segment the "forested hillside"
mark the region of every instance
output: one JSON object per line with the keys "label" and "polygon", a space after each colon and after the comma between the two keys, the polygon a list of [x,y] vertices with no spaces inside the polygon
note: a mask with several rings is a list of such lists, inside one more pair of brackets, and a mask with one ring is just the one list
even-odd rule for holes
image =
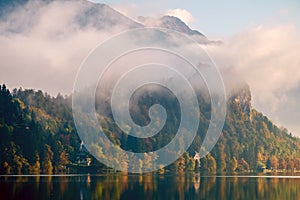
{"label": "forested hillside", "polygon": [[[77,135],[72,116],[71,97],[59,95],[53,97],[41,91],[16,89],[9,91],[4,84],[0,88],[0,174],[32,173],[56,173],[65,171],[66,164],[74,162],[81,142]],[[201,160],[200,170],[204,172],[229,172],[267,169],[300,170],[300,140],[288,133],[286,129],[279,128],[275,125],[265,116],[251,107],[251,95],[249,89],[246,85],[228,100],[228,110],[225,125],[221,137],[211,153]],[[171,140],[178,125],[179,114],[176,108],[178,102],[171,96],[164,93],[159,102],[169,110],[167,124],[158,136],[142,141],[140,141],[133,137],[128,137],[117,128],[110,115],[102,116],[101,123],[105,132],[114,143],[119,144],[121,148],[136,152],[143,152],[160,148]],[[201,116],[199,130],[194,142],[185,154],[167,169],[173,171],[188,171],[198,170],[193,157],[195,152],[199,150],[209,122],[209,105],[199,93]],[[135,121],[140,124],[148,122],[147,108],[157,101],[154,97],[144,96],[132,110],[136,110]],[[92,158],[92,164],[97,166],[97,161]],[[130,163],[124,163],[126,168]],[[146,165],[150,163],[140,163]],[[140,111],[141,107],[145,109]]]}
{"label": "forested hillside", "polygon": [[11,93],[3,84],[0,89],[0,131],[1,173],[51,173],[65,167],[69,160],[73,158],[79,146],[79,140],[72,123],[72,116],[69,98],[65,98],[59,95],[55,98],[43,93],[40,91],[36,92],[33,90],[15,90]]}

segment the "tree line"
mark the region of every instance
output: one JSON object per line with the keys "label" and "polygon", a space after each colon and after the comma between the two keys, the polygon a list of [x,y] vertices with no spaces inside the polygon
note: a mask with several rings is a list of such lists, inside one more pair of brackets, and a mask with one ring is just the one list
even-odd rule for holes
{"label": "tree line", "polygon": [[[59,94],[55,97],[41,91],[17,89],[10,92],[3,83],[0,87],[0,174],[43,173],[65,173],[67,163],[74,163],[81,141],[77,134],[73,120],[71,102],[72,96],[63,96]],[[199,129],[192,145],[176,162],[158,172],[162,173],[168,171],[173,172],[198,171],[210,173],[225,172],[239,172],[260,171],[264,169],[288,171],[300,170],[300,139],[291,135],[286,129],[277,127],[264,115],[252,108],[250,112],[246,112],[241,103],[233,98],[228,99],[228,111],[224,128],[218,142],[210,153],[198,163],[194,158],[195,152],[199,151],[209,123],[210,115],[210,106],[205,95],[199,92],[198,96],[201,111]],[[178,102],[172,95],[156,92],[157,98],[152,94],[146,93],[131,108],[133,119],[140,124],[145,124],[149,123],[148,108],[155,103],[160,103],[166,107],[168,118],[163,130],[154,137],[141,140],[123,133],[114,122],[110,112],[103,113],[99,108],[101,104],[96,105],[101,120],[99,119],[105,133],[111,141],[120,146],[120,148],[135,152],[146,152],[160,148],[172,140],[180,121],[180,115]],[[146,158],[143,162],[139,161],[135,164],[141,168],[150,168],[157,156],[153,155]],[[115,158],[109,158],[114,162],[120,162],[124,168],[135,167],[133,163],[129,163],[127,158],[121,155]],[[104,148],[96,144],[90,148],[102,157]],[[92,160],[92,164],[102,166],[93,156],[89,155]]]}

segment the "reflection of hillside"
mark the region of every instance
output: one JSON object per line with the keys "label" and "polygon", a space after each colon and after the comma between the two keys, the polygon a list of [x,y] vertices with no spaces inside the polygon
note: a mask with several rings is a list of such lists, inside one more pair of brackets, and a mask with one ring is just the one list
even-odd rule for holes
{"label": "reflection of hillside", "polygon": [[0,191],[1,197],[5,197],[9,196],[15,199],[36,199],[37,197],[43,199],[109,199],[226,199],[296,199],[300,199],[300,193],[297,189],[300,183],[300,179],[295,178],[261,177],[200,177],[199,174],[174,175],[154,175],[150,174],[142,175],[130,175],[121,174],[101,175],[61,176],[54,176],[0,177]]}

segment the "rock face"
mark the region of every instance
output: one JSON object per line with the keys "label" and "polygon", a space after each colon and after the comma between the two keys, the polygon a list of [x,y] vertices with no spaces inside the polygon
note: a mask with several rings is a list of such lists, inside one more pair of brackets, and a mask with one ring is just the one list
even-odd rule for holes
{"label": "rock face", "polygon": [[247,114],[250,117],[252,107],[251,104],[251,93],[250,89],[248,85],[244,85],[244,86],[235,91],[231,97],[230,96],[231,101],[233,101],[239,105],[242,111],[243,112]]}

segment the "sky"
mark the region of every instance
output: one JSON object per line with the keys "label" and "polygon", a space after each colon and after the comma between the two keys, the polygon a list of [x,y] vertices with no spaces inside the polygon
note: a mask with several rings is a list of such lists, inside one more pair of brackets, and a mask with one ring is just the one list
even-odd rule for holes
{"label": "sky", "polygon": [[[192,28],[198,30],[212,40],[221,40],[224,44],[215,46],[207,46],[206,50],[219,67],[233,69],[249,84],[252,94],[252,101],[253,107],[265,114],[278,125],[286,127],[294,134],[300,136],[300,50],[300,2],[295,0],[277,1],[268,0],[261,2],[257,0],[251,1],[206,1],[192,0],[188,1],[178,0],[151,0],[122,1],[100,1],[109,5],[133,19],[140,15],[154,17],[161,16],[167,14],[177,16],[185,22]],[[85,57],[101,42],[124,29],[120,27],[114,27],[108,31],[99,31],[90,27],[82,28],[74,27],[72,22],[82,10],[75,1],[59,2],[52,3],[48,6],[40,6],[33,0],[27,9],[21,9],[16,13],[11,13],[6,19],[0,19],[0,56],[1,68],[0,79],[2,83],[6,83],[9,88],[29,88],[40,89],[54,95],[60,92],[64,94],[70,94],[72,90],[77,71]],[[11,32],[12,27],[19,31]]]}
{"label": "sky", "polygon": [[197,0],[191,0],[187,1],[179,0],[137,0],[133,1],[123,0],[90,0],[93,2],[98,2],[105,3],[134,18],[141,15],[144,16],[155,16],[159,14],[166,14],[168,10],[174,10],[178,9],[182,11],[184,10],[191,14],[192,18],[188,16],[188,20],[186,21],[190,27],[199,30],[210,38],[218,38],[231,35],[246,29],[260,25],[265,23],[269,24],[290,23],[296,23],[299,28],[300,26],[300,2],[297,0],[288,0],[284,1],[274,0],[267,0],[263,1],[257,0],[248,1],[232,0],[213,0],[209,1]]}

